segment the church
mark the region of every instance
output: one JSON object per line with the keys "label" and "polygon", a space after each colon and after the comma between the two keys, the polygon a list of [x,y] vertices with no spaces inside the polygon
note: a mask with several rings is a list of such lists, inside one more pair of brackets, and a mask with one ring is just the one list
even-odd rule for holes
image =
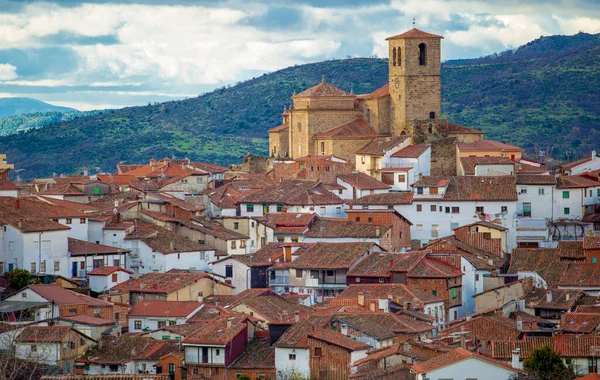
{"label": "church", "polygon": [[292,107],[284,111],[282,125],[269,130],[269,148],[271,157],[282,159],[295,159],[307,156],[336,156],[354,163],[356,152],[375,140],[404,135],[410,135],[413,144],[427,143],[432,145],[432,175],[452,175],[456,173],[455,159],[457,142],[472,142],[483,138],[482,131],[458,125],[441,118],[441,41],[443,37],[414,28],[407,32],[387,38],[389,50],[389,83],[369,94],[356,95],[340,89],[323,79],[319,84],[292,96]]}

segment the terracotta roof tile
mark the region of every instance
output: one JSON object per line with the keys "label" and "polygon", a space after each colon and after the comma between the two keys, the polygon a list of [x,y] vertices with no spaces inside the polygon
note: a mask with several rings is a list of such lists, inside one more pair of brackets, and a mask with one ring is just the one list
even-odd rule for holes
{"label": "terracotta roof tile", "polygon": [[383,156],[386,152],[402,143],[410,138],[408,135],[402,135],[398,136],[379,137],[374,139],[358,151],[355,153],[358,154],[380,156]]}
{"label": "terracotta roof tile", "polygon": [[[548,289],[539,288],[533,290],[524,297],[527,308],[544,309],[568,310],[573,309],[579,298],[583,296],[583,292],[579,290],[550,288]],[[547,293],[551,293],[552,297],[549,302],[547,298]]]}
{"label": "terracotta roof tile", "polygon": [[600,236],[593,236],[585,235],[583,239],[583,249],[600,249]]}
{"label": "terracotta roof tile", "polygon": [[314,223],[308,231],[304,233],[303,237],[320,238],[369,238],[376,239],[382,237],[393,226],[389,225],[376,225],[360,223],[344,220],[334,220],[320,219],[315,223]]}
{"label": "terracotta roof tile", "polygon": [[442,39],[444,37],[442,36],[425,32],[416,28],[414,28],[410,30],[401,34],[400,34],[386,38],[386,40],[398,39],[413,38],[438,38]]}
{"label": "terracotta roof tile", "polygon": [[484,133],[483,131],[476,129],[449,122],[448,125],[448,133],[451,134],[478,134],[483,135]]}
{"label": "terracotta roof tile", "polygon": [[363,190],[379,190],[388,189],[392,187],[368,175],[363,173],[356,172],[351,174],[341,174],[336,177],[358,189]]}
{"label": "terracotta roof tile", "polygon": [[323,328],[327,326],[331,320],[331,316],[325,315],[311,315],[300,320],[299,322],[295,323],[289,328],[284,333],[275,344],[275,347],[306,347],[308,343],[307,336],[313,329]]}
{"label": "terracotta roof tile", "polygon": [[389,206],[411,204],[413,197],[413,192],[391,192],[389,193],[376,194],[368,195],[364,196],[352,202],[357,205],[391,205]]}
{"label": "terracotta roof tile", "polygon": [[92,275],[107,276],[113,273],[120,271],[130,274],[133,274],[133,272],[122,267],[114,266],[102,266],[104,267],[97,268],[89,272],[88,271],[88,275]]}
{"label": "terracotta roof tile", "polygon": [[[445,201],[451,200],[458,201],[470,201],[474,200],[481,201],[517,201],[518,197],[516,189],[516,178],[512,176],[489,177],[468,177],[458,176],[456,177],[424,177],[413,184],[413,188],[424,187],[434,187],[442,181],[448,180],[448,184],[443,199]],[[428,197],[427,195],[421,196],[415,195],[414,201],[433,199],[439,200],[441,198]]]}
{"label": "terracotta roof tile", "polygon": [[319,134],[312,137],[315,139],[350,138],[350,139],[359,138],[374,138],[379,136],[377,132],[362,118],[358,118],[343,125],[334,129]]}
{"label": "terracotta roof tile", "polygon": [[307,314],[311,309],[301,304],[291,302],[276,294],[263,294],[263,295],[245,300],[240,302],[240,304],[252,310],[256,313],[266,318],[267,323],[289,321],[295,319],[295,313],[298,312],[302,315]]}
{"label": "terracotta roof tile", "polygon": [[149,337],[133,336],[123,336],[118,337],[110,336],[102,336],[102,345],[97,347],[86,353],[86,356],[81,360],[84,362],[100,364],[123,364],[135,360],[152,360],[157,361],[162,356],[170,352],[177,352],[179,343],[155,340]]}
{"label": "terracotta roof tile", "polygon": [[246,346],[245,352],[232,364],[230,368],[241,369],[270,369],[275,370],[275,348],[269,344],[268,340],[261,341],[255,339],[248,343]]}
{"label": "terracotta roof tile", "polygon": [[292,262],[291,267],[301,269],[347,269],[351,265],[361,259],[369,249],[375,245],[375,243],[366,242],[344,243],[320,243],[320,242],[311,247],[298,258]]}
{"label": "terracotta roof tile", "polygon": [[430,148],[430,146],[426,145],[410,145],[392,154],[392,157],[399,158],[418,158]]}
{"label": "terracotta roof tile", "polygon": [[68,251],[72,256],[94,254],[102,254],[125,253],[130,252],[130,250],[116,247],[93,243],[82,240],[72,238],[68,238]]}
{"label": "terracotta roof tile", "polygon": [[178,289],[180,289],[197,282],[206,277],[211,277],[208,273],[201,272],[179,273],[175,272],[157,273],[148,273],[137,278],[128,280],[111,288],[112,291],[130,291],[154,293],[170,293]]}
{"label": "terracotta roof tile", "polygon": [[493,140],[478,140],[469,143],[465,142],[458,142],[457,146],[460,151],[511,151],[520,152],[524,150],[519,147],[512,145],[503,143]]}
{"label": "terracotta roof tile", "polygon": [[284,131],[288,129],[289,127],[289,125],[287,124],[283,124],[269,130],[268,133],[276,133]]}
{"label": "terracotta roof tile", "polygon": [[587,178],[583,176],[562,176],[557,178],[557,189],[576,188],[600,187],[600,182]]}
{"label": "terracotta roof tile", "polygon": [[324,328],[320,328],[310,331],[308,334],[308,338],[313,338],[347,349],[351,351],[364,350],[372,347],[365,343],[360,342],[353,340],[338,332],[330,329]]}
{"label": "terracotta roof tile", "polygon": [[[226,316],[222,316],[212,320],[209,322],[199,330],[187,336],[183,341],[184,344],[222,345],[225,345],[229,343],[244,330],[247,328],[247,324],[250,323],[247,316],[236,316],[230,317]],[[231,327],[227,327],[228,319],[231,319]]]}
{"label": "terracotta roof tile", "polygon": [[480,360],[506,369],[518,373],[526,373],[520,369],[516,369],[505,363],[491,359],[482,355],[459,348],[454,349],[454,350],[432,359],[428,361],[411,366],[412,370],[419,374],[430,372],[469,358],[476,358]]}
{"label": "terracotta roof tile", "polygon": [[164,254],[169,254],[183,252],[205,251],[214,249],[195,241],[188,239],[174,232],[150,223],[144,222],[140,220],[136,220],[135,229],[125,237],[125,240],[141,240],[147,245],[155,251]]}
{"label": "terracotta roof tile", "polygon": [[293,98],[300,97],[354,97],[354,95],[344,91],[329,83],[324,80],[322,82],[293,96]]}
{"label": "terracotta roof tile", "polygon": [[66,335],[71,331],[72,327],[70,326],[26,326],[23,330],[17,337],[15,340],[16,342],[55,343],[62,342]]}
{"label": "terracotta roof tile", "polygon": [[403,284],[351,284],[336,297],[338,299],[356,299],[360,293],[364,293],[365,299],[384,299],[388,300],[390,296],[397,304],[404,305],[410,302],[413,307],[422,309],[426,303],[439,302],[445,300],[440,296],[435,296],[429,293],[416,289],[412,289]]}
{"label": "terracotta roof tile", "polygon": [[465,175],[475,175],[476,170],[476,166],[481,165],[509,165],[513,166],[513,173],[515,163],[511,159],[507,157],[500,157],[495,156],[491,157],[460,157],[460,163],[464,171]]}
{"label": "terracotta roof tile", "polygon": [[416,266],[422,260],[426,257],[427,253],[423,252],[409,252],[405,253],[378,253],[370,255],[362,261],[346,274],[348,276],[357,277],[386,277],[391,275],[391,272],[407,272]]}
{"label": "terracotta roof tile", "polygon": [[564,320],[561,320],[560,326],[566,331],[572,333],[585,333],[587,334],[592,333],[597,330],[600,324],[600,314],[588,313],[583,313],[578,312],[574,313],[566,313],[564,316]]}
{"label": "terracotta roof tile", "polygon": [[296,180],[287,180],[266,188],[259,192],[254,193],[242,198],[239,203],[260,203],[293,205],[301,205],[305,206],[314,205],[340,205],[344,203],[340,198],[326,189],[321,184],[308,181]]}
{"label": "terracotta roof tile", "polygon": [[367,94],[358,95],[357,97],[361,99],[372,99],[385,97],[390,95],[389,84],[390,83],[387,83],[371,93]]}
{"label": "terracotta roof tile", "polygon": [[88,325],[95,325],[99,326],[106,325],[113,325],[118,322],[111,320],[85,315],[76,315],[74,316],[68,316],[60,317],[60,319],[71,322]]}
{"label": "terracotta roof tile", "polygon": [[557,183],[556,177],[552,175],[546,175],[524,174],[518,174],[516,182],[517,184],[538,185],[556,185]]}
{"label": "terracotta roof tile", "polygon": [[199,308],[203,304],[193,301],[176,301],[154,300],[140,300],[129,313],[128,316],[177,317],[186,317]]}

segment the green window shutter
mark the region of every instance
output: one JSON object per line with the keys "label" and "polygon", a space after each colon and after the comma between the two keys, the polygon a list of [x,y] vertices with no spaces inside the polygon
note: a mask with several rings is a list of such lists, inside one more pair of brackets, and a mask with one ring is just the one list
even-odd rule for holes
{"label": "green window shutter", "polygon": [[451,288],[451,292],[452,298],[456,298],[456,291],[454,287],[452,290]]}
{"label": "green window shutter", "polygon": [[570,192],[568,191],[563,191],[562,194],[562,198],[565,199],[569,199],[570,197]]}
{"label": "green window shutter", "polygon": [[100,195],[100,188],[96,187],[95,186],[93,191],[94,195]]}
{"label": "green window shutter", "polygon": [[592,258],[592,263],[597,263],[597,258],[595,257]]}

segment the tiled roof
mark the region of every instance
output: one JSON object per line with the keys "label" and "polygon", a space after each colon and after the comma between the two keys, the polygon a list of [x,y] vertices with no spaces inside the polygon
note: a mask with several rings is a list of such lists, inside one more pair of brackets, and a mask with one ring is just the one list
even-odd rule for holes
{"label": "tiled roof", "polygon": [[600,223],[600,213],[592,213],[584,216],[583,221],[586,222]]}
{"label": "tiled roof", "polygon": [[212,278],[209,274],[203,272],[183,273],[170,272],[162,273],[148,273],[137,278],[128,280],[111,288],[112,291],[130,291],[156,293],[170,293],[176,290],[183,288],[204,278]]}
{"label": "tiled roof", "polygon": [[82,240],[72,238],[68,238],[68,249],[69,253],[73,256],[81,255],[98,254],[103,254],[126,253],[131,251],[126,249],[99,244],[89,242]]}
{"label": "tiled roof", "polygon": [[575,167],[586,163],[592,161],[592,159],[591,155],[588,155],[588,156],[573,160],[563,163],[558,167],[564,170],[569,170]]}
{"label": "tiled roof", "polygon": [[9,181],[9,173],[10,169],[0,169],[0,190],[18,190],[19,186]]}
{"label": "tiled roof", "polygon": [[230,316],[234,314],[229,308],[225,308],[222,306],[211,305],[206,303],[205,302],[200,310],[199,310],[193,315],[188,319],[188,323],[198,323],[200,322],[205,323],[210,321],[218,317],[223,316]]}
{"label": "tiled roof", "polygon": [[502,359],[511,359],[512,351],[517,348],[521,349],[521,358],[525,359],[529,357],[534,349],[544,346],[550,346],[559,356],[567,358],[581,358],[594,357],[598,356],[597,349],[600,345],[600,335],[592,334],[559,334],[552,337],[535,337],[524,340],[510,341],[493,341],[491,345],[492,350],[491,354],[493,358]]}
{"label": "tiled roof", "polygon": [[104,325],[113,325],[118,322],[111,320],[85,315],[76,315],[74,316],[69,316],[59,317],[63,320],[80,324],[101,326]]}
{"label": "tiled roof", "polygon": [[334,129],[321,133],[312,137],[315,139],[347,138],[374,138],[379,136],[377,132],[362,118],[358,118],[343,125]]}
{"label": "tiled roof", "polygon": [[[550,288],[548,289],[541,288],[534,289],[525,296],[526,307],[530,308],[543,309],[569,310],[573,308],[579,299],[583,294],[583,292],[579,290]],[[550,301],[547,300],[547,293],[551,293],[552,297]]]}
{"label": "tiled roof", "polygon": [[418,158],[431,147],[428,145],[410,145],[392,154],[392,157],[399,158]]}
{"label": "tiled roof", "polygon": [[311,309],[301,304],[291,302],[280,296],[275,294],[267,294],[252,298],[250,298],[240,303],[249,309],[254,310],[255,314],[259,314],[267,319],[267,323],[276,322],[282,322],[294,319],[297,310],[300,314],[307,314]]}
{"label": "tiled roof", "polygon": [[343,322],[364,333],[373,337],[378,340],[393,338],[399,334],[411,334],[430,331],[435,328],[429,323],[421,322],[408,317],[385,312],[374,312],[376,313],[337,314],[334,318]]}
{"label": "tiled roof", "polygon": [[354,95],[342,90],[331,84],[327,82],[323,79],[324,80],[320,83],[293,96],[293,98],[300,97],[354,97]]}
{"label": "tiled roof", "polygon": [[41,191],[36,194],[44,195],[84,195],[83,191],[71,183],[64,183],[62,184],[58,184],[46,190]]}
{"label": "tiled roof", "polygon": [[587,178],[583,176],[562,176],[557,178],[557,189],[572,188],[581,188],[596,187],[600,187],[600,182]]}
{"label": "tiled roof", "polygon": [[254,219],[273,229],[275,233],[302,233],[314,223],[317,219],[317,215],[313,213],[305,213],[283,212],[281,213],[268,213],[261,217],[255,217]]}
{"label": "tiled roof", "polygon": [[309,332],[308,337],[320,340],[347,349],[351,351],[364,350],[371,348],[369,344],[364,343],[353,340],[338,332],[327,328],[319,328]]}
{"label": "tiled roof", "polygon": [[277,295],[271,289],[267,288],[249,288],[235,295],[216,296],[212,298],[211,302],[216,303],[224,307],[229,308],[233,308],[248,301],[261,296],[266,295]]}
{"label": "tiled roof", "polygon": [[483,221],[479,221],[472,223],[455,228],[453,229],[455,230],[473,226],[481,226],[493,229],[500,231],[508,231],[509,229],[499,224],[493,222]]}
{"label": "tiled roof", "polygon": [[568,262],[560,262],[559,253],[558,249],[542,248],[534,248],[532,249],[518,248],[513,250],[510,259],[510,265],[507,273],[512,274],[516,274],[519,272],[535,272],[547,282],[549,286],[556,287],[568,266]]}
{"label": "tiled roof", "polygon": [[516,183],[518,184],[535,185],[556,185],[557,183],[556,177],[552,175],[546,175],[524,174],[518,174],[516,178],[517,178]]}
{"label": "tiled roof", "polygon": [[437,253],[443,255],[448,252],[460,254],[465,259],[471,263],[475,267],[480,270],[486,270],[491,271],[499,269],[503,267],[506,261],[506,259],[472,246],[457,239],[453,234],[433,241],[423,247],[423,249],[432,251],[431,257],[435,257]]}
{"label": "tiled roof", "polygon": [[356,172],[351,174],[341,174],[336,177],[351,185],[351,186],[361,190],[388,189],[392,187],[368,175],[363,173]]}
{"label": "tiled roof", "polygon": [[495,156],[491,157],[460,157],[460,163],[466,175],[475,175],[476,170],[476,166],[481,165],[510,165],[514,166],[514,162],[508,157],[502,157]]}
{"label": "tiled roof", "polygon": [[190,162],[189,165],[193,167],[204,171],[212,174],[223,173],[229,170],[229,169],[230,168],[219,165],[210,163],[200,162]]}
{"label": "tiled roof", "polygon": [[326,189],[320,184],[308,181],[296,180],[288,180],[266,188],[261,191],[249,195],[241,199],[239,203],[255,203],[282,204],[295,206],[296,205],[308,206],[313,205],[340,205],[344,203],[340,198]]}
{"label": "tiled roof", "polygon": [[378,253],[370,255],[362,261],[346,274],[347,276],[360,277],[386,277],[391,275],[391,272],[407,272],[413,268],[422,260],[426,257],[427,253],[423,252],[409,252],[405,253]]}
{"label": "tiled roof", "polygon": [[154,300],[140,300],[129,313],[128,316],[142,316],[165,317],[185,317],[189,315],[201,306],[201,303],[193,301],[176,301]]}
{"label": "tiled roof", "polygon": [[391,205],[389,206],[411,204],[413,197],[413,192],[389,192],[391,193],[386,193],[367,195],[362,197],[352,202],[356,205]]}
{"label": "tiled roof", "polygon": [[343,299],[356,299],[360,293],[364,293],[365,299],[387,299],[391,296],[395,303],[402,305],[410,303],[416,308],[423,308],[424,303],[439,302],[445,300],[440,296],[435,296],[429,293],[416,289],[412,289],[403,284],[352,284],[342,291],[336,298]]}
{"label": "tiled roof", "polygon": [[600,314],[590,313],[583,313],[577,312],[575,313],[565,313],[564,318],[560,324],[563,329],[568,332],[573,333],[593,333],[597,329],[600,324]]}
{"label": "tiled roof", "polygon": [[87,304],[97,306],[111,306],[112,304],[66,289],[54,284],[47,285],[43,284],[35,284],[28,287],[30,289],[44,298],[58,305],[64,305]]}
{"label": "tiled roof", "polygon": [[256,339],[249,342],[246,346],[245,352],[230,366],[230,368],[239,369],[270,369],[275,370],[275,348],[269,344],[268,340],[261,341]]}
{"label": "tiled roof", "polygon": [[600,285],[600,263],[588,263],[570,262],[568,265],[558,284],[561,287],[582,287],[591,286],[595,287]]}
{"label": "tiled roof", "polygon": [[178,222],[184,220],[181,218],[169,215],[164,213],[152,211],[145,209],[141,209],[140,212],[154,220],[157,220],[165,222]]}
{"label": "tiled roof", "polygon": [[386,84],[371,93],[367,94],[360,95],[356,96],[361,99],[372,99],[385,97],[390,95],[389,84],[390,83],[386,83]]}
{"label": "tiled roof", "polygon": [[88,275],[92,275],[107,276],[113,273],[120,271],[130,274],[133,274],[133,272],[122,267],[114,266],[104,266],[95,269],[89,272],[88,271]]}
{"label": "tiled roof", "polygon": [[[188,344],[219,345],[225,345],[229,343],[239,334],[245,329],[247,328],[248,320],[248,316],[236,316],[230,317],[226,316],[222,316],[212,320],[200,329],[184,338],[183,343]],[[231,319],[231,327],[227,327],[228,319]]]}
{"label": "tiled roof", "polygon": [[585,235],[583,238],[583,249],[600,249],[600,236],[594,235],[596,236]]}
{"label": "tiled roof", "polygon": [[158,361],[160,357],[170,352],[174,352],[178,351],[178,343],[172,342],[154,340],[154,338],[137,336],[125,336],[123,335],[119,337],[111,336],[102,336],[102,344],[87,352],[85,357],[81,360],[84,362],[100,364],[124,364],[134,360],[149,360]]}
{"label": "tiled roof", "polygon": [[51,205],[58,206],[76,211],[80,213],[95,212],[99,211],[100,209],[99,207],[91,205],[92,204],[74,202],[53,198],[41,196],[36,196],[35,198],[40,201]]}
{"label": "tiled roof", "polygon": [[462,273],[458,270],[447,264],[437,260],[428,258],[423,258],[425,259],[420,260],[418,264],[412,268],[410,270],[407,274],[408,277],[419,278],[449,278],[462,277]]}
{"label": "tiled roof", "polygon": [[443,36],[438,35],[425,32],[416,28],[414,28],[410,30],[401,34],[400,34],[386,38],[386,40],[398,39],[413,38],[443,38]]}
{"label": "tiled roof", "polygon": [[461,361],[470,358],[475,358],[488,363],[516,373],[526,373],[520,369],[516,369],[505,363],[491,359],[482,355],[465,350],[461,348],[456,348],[456,349],[427,361],[411,366],[412,370],[418,374],[420,374],[433,371]]}
{"label": "tiled roof", "polygon": [[458,142],[457,146],[460,151],[518,151],[520,152],[524,150],[519,147],[507,144],[492,140],[477,140],[470,143],[462,142]]}
{"label": "tiled roof", "polygon": [[23,330],[17,337],[15,340],[16,342],[55,343],[62,342],[66,335],[71,331],[72,327],[70,326],[26,326]]}
{"label": "tiled roof", "polygon": [[305,347],[308,345],[307,336],[313,329],[324,328],[331,320],[331,316],[325,315],[312,315],[301,319],[299,322],[295,323],[289,328],[284,333],[275,344],[275,347]]}
{"label": "tiled roof", "polygon": [[405,141],[411,137],[408,135],[402,135],[398,136],[380,137],[374,139],[358,151],[357,150],[356,154],[382,156],[389,150]]}
{"label": "tiled roof", "polygon": [[298,258],[292,262],[291,267],[301,269],[346,269],[361,258],[375,243],[365,242],[339,243],[322,243],[320,242],[311,247]]}
{"label": "tiled roof", "polygon": [[62,225],[51,219],[66,218],[87,218],[89,215],[76,210],[56,205],[52,205],[35,197],[24,198],[4,197],[0,197],[0,220],[17,228],[24,232],[37,232],[42,231],[65,230],[71,229],[69,227]]}
{"label": "tiled roof", "polygon": [[582,241],[576,241],[560,240],[557,247],[558,249],[558,253],[561,258],[581,259],[585,259],[584,249]]}
{"label": "tiled roof", "polygon": [[376,239],[382,237],[393,226],[389,225],[377,225],[360,223],[344,220],[334,220],[320,219],[315,223],[314,223],[308,231],[304,233],[303,237],[320,238],[369,238]]}
{"label": "tiled roof", "polygon": [[289,127],[289,125],[287,124],[283,124],[279,126],[271,129],[267,132],[270,133],[275,133],[283,131],[288,129]]}
{"label": "tiled roof", "polygon": [[174,206],[188,211],[195,212],[204,210],[204,207],[201,205],[197,205],[186,202],[186,201],[171,195],[167,193],[156,193],[149,195],[149,198],[157,198],[166,202]]}
{"label": "tiled roof", "polygon": [[127,185],[132,181],[137,181],[138,179],[137,177],[133,175],[129,175],[117,174],[116,175],[110,174],[100,174],[95,177],[100,181],[108,183],[115,183],[121,185]]}
{"label": "tiled roof", "polygon": [[205,251],[210,249],[196,241],[188,239],[174,232],[150,223],[144,222],[140,220],[136,220],[135,229],[125,237],[125,240],[141,240],[154,251],[164,254],[169,254],[183,252]]}
{"label": "tiled roof", "polygon": [[[418,187],[432,187],[432,183],[438,183],[444,180],[449,180],[443,199],[445,201],[451,200],[456,201],[517,201],[518,197],[516,189],[516,178],[512,176],[489,177],[469,177],[457,176],[455,177],[424,177],[413,184],[413,188]],[[440,199],[426,196],[418,196],[419,200]]]}
{"label": "tiled roof", "polygon": [[483,135],[484,133],[483,131],[476,129],[449,122],[448,125],[448,133],[451,134],[479,134]]}

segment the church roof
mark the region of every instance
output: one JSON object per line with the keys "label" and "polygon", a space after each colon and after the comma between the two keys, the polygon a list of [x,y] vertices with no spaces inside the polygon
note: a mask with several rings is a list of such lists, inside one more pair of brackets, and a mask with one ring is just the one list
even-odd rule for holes
{"label": "church roof", "polygon": [[287,124],[283,124],[279,126],[271,129],[267,132],[270,133],[280,132],[283,131],[289,128],[289,125]]}
{"label": "church roof", "polygon": [[483,135],[485,133],[482,131],[477,129],[471,128],[457,124],[449,122],[448,125],[448,133],[453,134],[479,134]]}
{"label": "church roof", "polygon": [[314,136],[315,139],[334,138],[358,138],[371,137],[373,138],[378,137],[378,133],[362,118],[358,118],[341,126],[332,130]]}
{"label": "church roof", "polygon": [[445,38],[442,36],[422,31],[416,28],[414,28],[404,33],[386,38],[386,40],[398,39],[413,38]]}
{"label": "church roof", "polygon": [[354,95],[342,90],[331,84],[326,82],[323,78],[322,82],[292,97],[327,97],[354,96]]}
{"label": "church roof", "polygon": [[385,97],[390,95],[389,87],[389,83],[386,83],[385,85],[376,90],[371,93],[367,94],[358,95],[358,98],[363,99],[373,99]]}

